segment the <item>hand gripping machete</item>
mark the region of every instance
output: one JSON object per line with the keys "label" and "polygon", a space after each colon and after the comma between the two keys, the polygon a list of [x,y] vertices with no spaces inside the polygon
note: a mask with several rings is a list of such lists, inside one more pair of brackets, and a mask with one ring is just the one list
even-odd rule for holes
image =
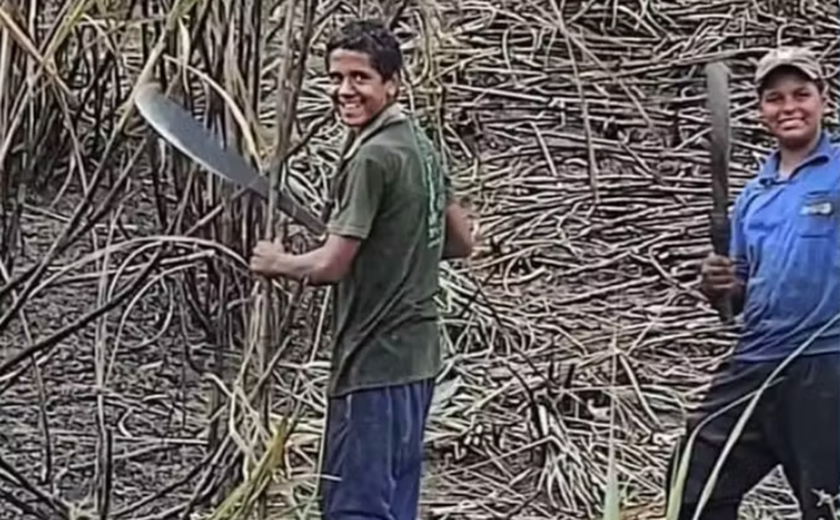
{"label": "hand gripping machete", "polygon": [[[140,87],[136,95],[135,103],[141,116],[152,126],[161,137],[199,164],[211,172],[235,184],[249,189],[264,198],[268,200],[270,187],[268,179],[262,176],[237,153],[223,147],[219,141],[183,108],[165,96],[157,85],[148,84]],[[278,206],[280,210],[315,234],[320,235],[325,231],[325,225],[312,213],[295,200],[287,192],[281,191],[278,195]]]}
{"label": "hand gripping machete", "polygon": [[[710,217],[710,231],[712,243],[715,254],[728,257],[731,230],[728,215],[728,187],[730,143],[730,118],[728,72],[726,66],[721,62],[715,62],[707,65],[705,69],[707,86],[707,103],[711,119],[710,159],[711,187],[713,205]],[[714,304],[723,323],[729,325],[733,320],[732,301],[727,295],[718,299]]]}

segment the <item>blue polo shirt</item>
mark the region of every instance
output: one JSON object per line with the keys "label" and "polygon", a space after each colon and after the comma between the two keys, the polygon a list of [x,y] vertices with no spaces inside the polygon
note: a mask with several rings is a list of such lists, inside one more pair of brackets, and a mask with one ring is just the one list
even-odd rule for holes
{"label": "blue polo shirt", "polygon": [[735,358],[747,361],[775,360],[787,356],[833,319],[836,323],[819,336],[802,355],[840,351],[840,251],[840,147],[830,142],[829,134],[825,133],[816,148],[786,181],[777,177],[778,151],[771,154],[755,178],[750,180],[735,201],[732,223],[731,257],[735,263],[738,275],[746,284],[742,331],[735,353]]}

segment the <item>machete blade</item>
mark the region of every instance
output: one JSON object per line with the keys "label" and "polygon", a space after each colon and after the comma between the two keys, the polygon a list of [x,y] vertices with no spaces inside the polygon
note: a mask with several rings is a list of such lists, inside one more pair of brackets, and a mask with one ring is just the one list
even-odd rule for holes
{"label": "machete blade", "polygon": [[[223,147],[219,140],[215,137],[183,108],[165,96],[157,85],[148,84],[140,87],[136,93],[135,103],[141,116],[152,126],[161,137],[207,170],[239,186],[247,188],[264,198],[268,199],[270,186],[268,180],[260,174],[237,153]],[[326,227],[319,219],[284,191],[279,191],[278,196],[278,208],[311,232],[321,235]]]}
{"label": "machete blade", "polygon": [[731,143],[730,112],[730,100],[728,80],[728,71],[724,63],[716,62],[706,66],[708,97],[707,101],[711,119],[711,163],[713,210],[717,213],[727,214],[728,209],[729,191],[728,187],[729,167],[729,159]]}
{"label": "machete blade", "polygon": [[[707,88],[707,104],[711,120],[710,155],[711,191],[713,203],[710,226],[713,249],[717,255],[728,256],[730,236],[730,224],[728,216],[729,188],[729,160],[731,144],[730,111],[730,101],[727,66],[720,62],[715,62],[707,65],[705,69]],[[732,323],[733,315],[730,298],[726,297],[715,303],[722,321],[727,324]]]}

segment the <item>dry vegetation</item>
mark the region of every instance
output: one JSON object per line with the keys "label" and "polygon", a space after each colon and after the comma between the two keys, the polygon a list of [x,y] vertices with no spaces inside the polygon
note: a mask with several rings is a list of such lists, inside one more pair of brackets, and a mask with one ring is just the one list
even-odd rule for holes
{"label": "dry vegetation", "polygon": [[[328,350],[327,291],[286,284],[275,295],[271,356],[279,352],[270,397],[253,389],[266,361],[261,347],[261,287],[245,271],[248,253],[270,219],[259,200],[237,196],[235,187],[216,181],[160,143],[127,102],[142,73],[173,87],[171,95],[247,153],[253,142],[267,171],[283,155],[309,206],[320,210],[342,133],[328,115],[321,49],[326,32],[341,18],[380,11],[378,3],[297,0],[293,24],[285,27],[286,4],[270,0],[163,1],[8,0],[0,11],[0,156],[2,160],[0,234],[0,518],[71,518],[78,509],[96,518],[189,518],[210,513],[252,467],[272,432],[262,428],[265,406],[276,429],[290,414],[297,418],[269,501],[271,510],[311,515]],[[769,145],[753,115],[749,65],[776,42],[815,45],[835,78],[840,57],[837,7],[829,0],[631,0],[449,0],[387,5],[409,55],[407,100],[443,149],[458,188],[479,218],[484,244],[471,263],[447,265],[442,282],[447,364],[429,431],[429,464],[423,504],[424,518],[589,518],[599,513],[605,484],[610,395],[615,397],[619,472],[627,512],[653,516],[661,505],[665,458],[689,404],[731,342],[694,288],[697,263],[709,248],[706,213],[710,207],[702,67],[712,58],[724,58],[733,70],[734,192]],[[277,71],[300,64],[283,58],[288,50],[299,58],[307,37],[313,38],[294,118],[277,99]],[[775,478],[750,497],[750,515],[792,512],[784,485]],[[308,241],[307,234],[285,224],[276,228],[297,248]],[[247,122],[244,133],[229,109],[231,100]],[[294,76],[283,86],[284,100],[296,89]],[[283,131],[275,121],[294,123]]]}

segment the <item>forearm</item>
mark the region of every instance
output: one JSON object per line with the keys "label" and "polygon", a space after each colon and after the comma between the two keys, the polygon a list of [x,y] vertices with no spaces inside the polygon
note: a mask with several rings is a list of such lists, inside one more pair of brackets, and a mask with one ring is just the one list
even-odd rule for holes
{"label": "forearm", "polygon": [[472,225],[471,221],[467,216],[466,211],[454,202],[450,202],[446,209],[445,219],[446,223],[445,228],[445,235],[442,259],[463,258],[470,256],[473,248]]}
{"label": "forearm", "polygon": [[447,240],[444,245],[442,256],[443,261],[456,258],[462,258],[468,256],[472,246],[468,246],[460,242],[455,242],[451,240]]}
{"label": "forearm", "polygon": [[306,253],[297,255],[295,254],[284,253],[276,257],[272,271],[273,276],[282,276],[292,278],[298,280],[306,280],[313,285],[321,285],[335,282],[330,275],[328,267],[325,261],[323,251],[319,248]]}

